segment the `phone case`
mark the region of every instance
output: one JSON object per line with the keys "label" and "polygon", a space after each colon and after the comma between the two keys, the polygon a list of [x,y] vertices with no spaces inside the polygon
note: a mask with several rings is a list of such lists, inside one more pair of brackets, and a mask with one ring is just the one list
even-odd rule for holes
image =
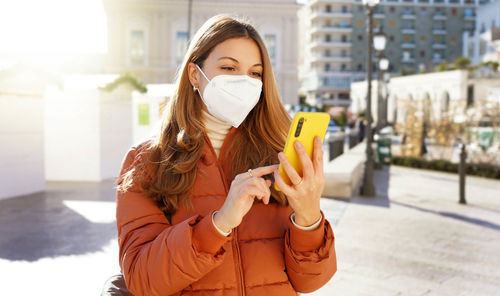
{"label": "phone case", "polygon": [[[331,116],[327,113],[319,112],[298,112],[294,117],[288,133],[287,140],[283,151],[286,156],[299,175],[302,175],[302,165],[299,157],[294,148],[294,143],[297,139],[303,144],[310,158],[312,157],[314,138],[320,135],[322,143],[323,142]],[[285,183],[289,185],[293,185],[281,164],[279,167],[279,172]],[[300,134],[296,136],[297,127],[301,118],[304,118],[301,129]],[[281,191],[275,182],[274,186],[276,190]]]}

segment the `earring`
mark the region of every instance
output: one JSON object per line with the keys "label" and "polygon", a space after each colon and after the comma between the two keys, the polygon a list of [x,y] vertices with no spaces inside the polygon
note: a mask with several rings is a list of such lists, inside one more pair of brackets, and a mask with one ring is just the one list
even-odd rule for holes
{"label": "earring", "polygon": [[196,92],[198,88],[194,85],[193,86],[193,91]]}

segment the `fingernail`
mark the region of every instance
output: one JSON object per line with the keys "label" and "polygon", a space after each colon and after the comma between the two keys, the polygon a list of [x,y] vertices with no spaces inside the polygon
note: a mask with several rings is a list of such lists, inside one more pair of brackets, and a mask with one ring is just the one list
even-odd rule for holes
{"label": "fingernail", "polygon": [[294,145],[295,145],[296,148],[299,148],[300,146],[300,142],[299,141],[295,141]]}

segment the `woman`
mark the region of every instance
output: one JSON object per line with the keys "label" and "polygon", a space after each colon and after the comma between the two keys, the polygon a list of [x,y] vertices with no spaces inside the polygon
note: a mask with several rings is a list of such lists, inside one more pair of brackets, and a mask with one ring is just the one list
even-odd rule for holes
{"label": "woman", "polygon": [[[216,16],[207,21],[194,36],[178,75],[176,93],[169,103],[159,135],[130,149],[124,159],[117,188],[117,222],[120,252],[120,263],[129,291],[135,295],[295,295],[299,292],[311,292],[325,284],[337,270],[332,229],[320,210],[319,203],[324,181],[322,163],[321,141],[317,138],[312,162],[299,142],[295,146],[303,162],[304,176],[297,174],[282,152],[290,123],[290,119],[281,102],[272,71],[270,60],[262,39],[252,26],[242,21],[226,16]],[[279,162],[283,165],[294,185],[286,185],[277,172]],[[275,191],[271,184],[274,179],[282,191]]]}

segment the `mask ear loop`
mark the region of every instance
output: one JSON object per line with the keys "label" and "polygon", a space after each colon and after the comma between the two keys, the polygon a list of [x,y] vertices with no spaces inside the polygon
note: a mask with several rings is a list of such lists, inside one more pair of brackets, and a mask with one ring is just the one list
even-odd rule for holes
{"label": "mask ear loop", "polygon": [[210,81],[205,74],[198,65],[199,64],[195,64],[196,66],[208,82],[210,82]]}

